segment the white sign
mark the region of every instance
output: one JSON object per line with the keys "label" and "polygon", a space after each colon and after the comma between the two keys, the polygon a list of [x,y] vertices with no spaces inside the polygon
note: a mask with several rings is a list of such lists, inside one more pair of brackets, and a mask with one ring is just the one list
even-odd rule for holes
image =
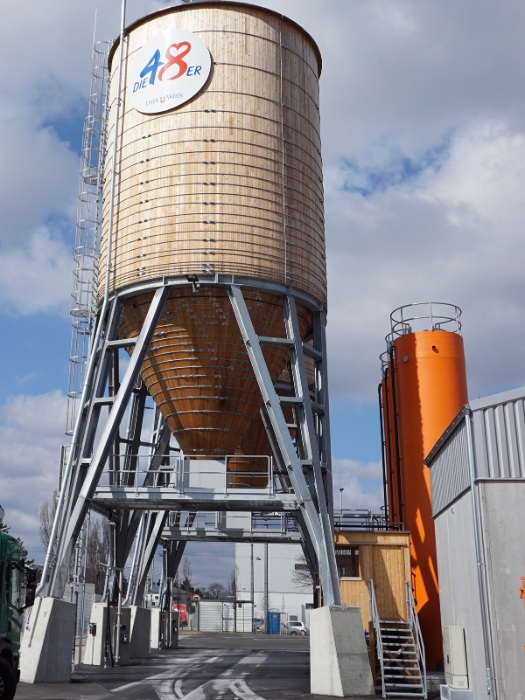
{"label": "white sign", "polygon": [[170,29],[158,34],[140,49],[133,62],[128,83],[128,96],[133,107],[141,112],[150,114],[163,112],[176,108],[189,100],[201,90],[207,81],[211,67],[211,57],[208,49],[202,40],[193,33],[178,29]]}

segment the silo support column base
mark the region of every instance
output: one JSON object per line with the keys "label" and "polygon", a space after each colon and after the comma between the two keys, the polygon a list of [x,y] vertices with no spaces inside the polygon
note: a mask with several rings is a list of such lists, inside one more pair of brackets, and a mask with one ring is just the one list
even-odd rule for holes
{"label": "silo support column base", "polygon": [[333,606],[327,606],[310,611],[310,690],[312,694],[327,695],[339,697],[366,696],[375,696],[375,691],[360,611],[359,607]]}
{"label": "silo support column base", "polygon": [[71,677],[72,649],[75,615],[75,604],[58,599],[37,597],[21,641],[21,651],[20,680],[29,684],[42,683],[69,682]]}

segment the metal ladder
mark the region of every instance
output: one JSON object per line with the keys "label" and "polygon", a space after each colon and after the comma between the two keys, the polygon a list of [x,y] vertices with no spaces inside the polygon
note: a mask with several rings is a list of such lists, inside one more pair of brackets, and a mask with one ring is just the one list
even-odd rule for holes
{"label": "metal ladder", "polygon": [[406,583],[407,611],[407,620],[398,619],[394,620],[380,620],[378,613],[373,581],[369,582],[372,618],[376,637],[377,654],[381,678],[382,698],[427,698],[426,678],[424,649],[410,586]]}

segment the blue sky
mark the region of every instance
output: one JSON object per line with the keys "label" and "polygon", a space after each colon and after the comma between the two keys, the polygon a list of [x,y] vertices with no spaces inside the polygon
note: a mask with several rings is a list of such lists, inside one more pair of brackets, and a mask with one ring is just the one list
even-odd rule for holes
{"label": "blue sky", "polygon": [[[525,156],[524,71],[520,27],[524,27],[525,9],[520,2],[473,0],[426,3],[414,0],[386,3],[382,0],[269,0],[263,4],[292,18],[313,35],[322,52],[321,103],[329,289],[328,343],[336,504],[343,487],[345,507],[378,509],[382,499],[377,391],[390,311],[406,303],[435,300],[454,303],[462,308],[470,397],[482,396],[525,384],[522,268]],[[91,50],[96,16],[96,39],[111,39],[119,33],[120,0],[74,2],[49,0],[45,3],[4,7],[0,38],[0,56],[8,66],[16,55],[17,72],[3,83],[0,138],[0,320],[2,332],[2,370],[0,374],[0,499],[13,530],[23,538],[36,560],[44,558],[38,534],[38,509],[50,497],[57,480],[60,445],[66,441],[64,430],[70,335],[69,307],[80,145],[91,71]],[[128,0],[128,22],[166,4],[156,0]]]}

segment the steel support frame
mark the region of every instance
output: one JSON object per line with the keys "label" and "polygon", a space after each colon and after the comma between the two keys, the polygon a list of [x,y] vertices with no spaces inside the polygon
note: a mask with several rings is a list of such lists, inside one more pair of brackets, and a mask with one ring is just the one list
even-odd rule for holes
{"label": "steel support frame", "polygon": [[[288,339],[257,338],[239,283],[232,280],[208,282],[210,286],[226,287],[263,399],[261,414],[287,491],[293,491],[300,506],[296,516],[306,557],[312,571],[319,569],[325,603],[340,603],[340,597],[330,516],[332,507],[326,374],[325,318],[322,310],[310,304],[314,320],[313,343],[303,343],[298,326],[296,300],[305,303],[303,296],[296,297],[281,287],[284,318]],[[62,597],[70,559],[87,511],[94,505],[93,498],[104,467],[108,463],[114,486],[122,483],[118,445],[126,444],[123,481],[129,486],[136,486],[136,475],[125,476],[132,471],[143,422],[145,390],[139,378],[140,369],[169,291],[183,280],[165,280],[156,286],[150,308],[138,338],[118,339],[117,331],[124,295],[117,295],[110,303],[105,318],[99,318],[103,328],[101,346],[93,349],[92,368],[86,379],[80,416],[73,436],[62,507],[57,516],[60,522],[56,547],[49,546],[48,559],[56,561],[47,594],[52,597]],[[261,342],[280,343],[288,346],[295,396],[292,401],[299,440],[294,446],[281,406],[281,401],[274,387],[260,346]],[[149,563],[163,532],[166,512],[158,511],[158,505],[150,508],[141,541],[133,568],[131,597],[137,602],[144,588]],[[117,528],[114,566],[122,568],[128,556],[141,521],[148,513],[123,508],[113,511]],[[144,486],[152,485],[154,474],[169,451],[170,431],[160,420]],[[169,546],[170,573],[174,576],[185,546],[184,542],[170,541]],[[135,350],[121,382],[117,350],[133,346]],[[315,367],[315,392],[312,401],[305,368],[305,353],[313,358]],[[132,395],[126,439],[121,437],[119,428]],[[102,431],[97,432],[102,406],[111,407]]]}
{"label": "steel support frame", "polygon": [[[339,605],[341,601],[332,529],[329,514],[329,507],[321,470],[320,455],[320,437],[317,433],[305,368],[303,342],[300,336],[294,296],[288,294],[284,300],[283,309],[288,338],[293,342],[291,354],[291,367],[294,386],[298,401],[295,405],[300,436],[299,451],[306,452],[306,459],[301,459],[291,437],[281,405],[281,400],[273,384],[261,347],[261,341],[255,330],[240,286],[232,284],[227,287],[230,300],[261,394],[271,433],[269,435],[279,465],[285,469],[297,498],[300,516],[299,523],[306,539],[307,534],[317,559],[324,601],[326,605]],[[309,548],[307,543],[306,551],[307,557]]]}
{"label": "steel support frame", "polygon": [[[116,317],[118,313],[118,300],[114,301],[107,337],[101,349],[94,348],[93,352],[100,353],[97,370],[94,374],[91,391],[83,392],[92,398],[81,409],[85,414],[78,423],[76,433],[73,438],[71,459],[75,467],[72,471],[70,493],[62,513],[58,514],[61,524],[56,545],[56,563],[49,583],[48,596],[59,598],[63,596],[72,553],[101,475],[109,456],[133,390],[136,384],[142,364],[169,291],[168,287],[162,286],[156,290],[140,333],[134,344],[134,349],[122,381],[118,384],[118,370],[113,362],[110,370],[110,353],[106,351],[116,339]],[[92,456],[88,456],[94,444],[101,404],[109,402],[111,406],[108,417]],[[115,395],[102,399],[109,376],[113,377]],[[127,344],[117,341],[121,346]]]}

